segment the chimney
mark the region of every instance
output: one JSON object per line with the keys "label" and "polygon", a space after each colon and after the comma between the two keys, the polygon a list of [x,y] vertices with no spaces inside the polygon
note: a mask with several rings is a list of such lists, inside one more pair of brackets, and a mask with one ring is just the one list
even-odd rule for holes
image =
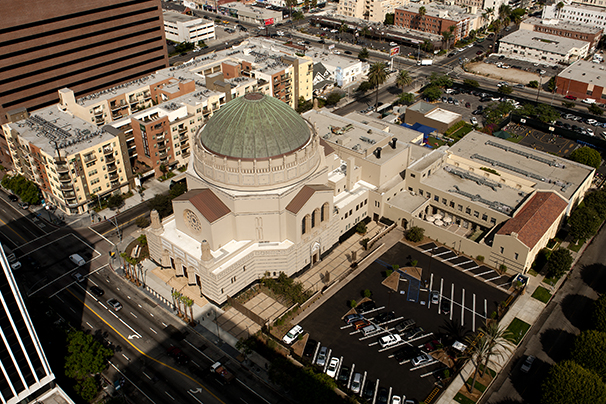
{"label": "chimney", "polygon": [[394,137],[394,138],[391,139],[391,143],[390,144],[392,148],[392,149],[396,149],[397,140],[398,139]]}
{"label": "chimney", "polygon": [[381,147],[377,147],[374,151],[375,152],[373,152],[376,158],[379,159],[381,158],[381,152],[382,148]]}

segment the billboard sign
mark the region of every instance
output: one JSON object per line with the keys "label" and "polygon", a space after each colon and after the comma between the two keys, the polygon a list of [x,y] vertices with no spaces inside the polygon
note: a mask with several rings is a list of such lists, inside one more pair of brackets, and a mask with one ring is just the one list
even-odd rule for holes
{"label": "billboard sign", "polygon": [[264,25],[266,26],[273,25],[274,23],[274,18],[268,18],[270,19],[265,19],[264,21]]}
{"label": "billboard sign", "polygon": [[328,46],[328,49],[331,50],[335,48],[335,44],[332,44]]}
{"label": "billboard sign", "polygon": [[390,57],[392,57],[396,56],[400,54],[400,48],[401,47],[397,46],[390,49]]}

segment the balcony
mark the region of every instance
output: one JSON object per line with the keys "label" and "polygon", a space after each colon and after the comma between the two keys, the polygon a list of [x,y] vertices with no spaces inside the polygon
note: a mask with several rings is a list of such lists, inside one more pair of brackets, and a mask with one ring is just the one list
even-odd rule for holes
{"label": "balcony", "polygon": [[97,158],[95,154],[91,153],[92,154],[85,155],[84,158],[84,163],[89,163],[97,160]]}
{"label": "balcony", "polygon": [[159,142],[164,140],[166,136],[165,135],[164,133],[161,134],[156,136],[156,140]]}
{"label": "balcony", "polygon": [[113,172],[115,172],[117,169],[117,165],[115,164],[108,164],[107,167],[108,173]]}
{"label": "balcony", "polygon": [[180,135],[187,133],[188,128],[186,127],[184,128],[179,128],[178,133]]}
{"label": "balcony", "polygon": [[101,124],[105,122],[105,120],[103,116],[96,116],[95,118],[95,122],[97,125]]}
{"label": "balcony", "polygon": [[110,174],[109,177],[110,181],[114,181],[119,179],[119,175],[117,173],[115,174]]}
{"label": "balcony", "polygon": [[107,155],[105,159],[106,163],[110,163],[115,161],[116,160],[113,154],[111,155]]}
{"label": "balcony", "polygon": [[113,154],[113,149],[110,145],[110,147],[104,147],[103,150],[104,155]]}
{"label": "balcony", "polygon": [[160,159],[163,159],[167,157],[167,152],[163,151],[164,152],[159,152],[159,155]]}
{"label": "balcony", "polygon": [[59,181],[64,183],[69,182],[70,184],[72,180],[70,176],[65,174],[63,175],[59,175]]}
{"label": "balcony", "polygon": [[190,155],[190,151],[188,150],[183,152],[182,151],[182,155],[184,158],[188,158]]}
{"label": "balcony", "polygon": [[101,109],[96,109],[94,110],[93,111],[93,115],[96,117],[101,115],[102,117],[103,113],[103,110]]}
{"label": "balcony", "polygon": [[65,192],[68,191],[69,193],[69,191],[73,192],[73,187],[71,183],[69,184],[61,184],[60,189]]}
{"label": "balcony", "polygon": [[64,198],[68,200],[71,199],[76,199],[76,195],[75,192],[71,191],[64,191],[63,194]]}

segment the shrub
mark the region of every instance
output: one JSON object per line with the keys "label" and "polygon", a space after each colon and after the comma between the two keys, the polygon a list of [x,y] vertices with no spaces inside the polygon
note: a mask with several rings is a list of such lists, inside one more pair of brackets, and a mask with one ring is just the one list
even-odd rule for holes
{"label": "shrub", "polygon": [[389,277],[393,272],[393,270],[392,269],[388,269],[385,271],[386,277]]}
{"label": "shrub", "polygon": [[418,260],[412,260],[411,262],[411,266],[416,267],[418,263]]}
{"label": "shrub", "polygon": [[370,298],[372,296],[372,292],[368,289],[365,289],[363,292],[363,296],[367,298]]}
{"label": "shrub", "polygon": [[353,299],[349,302],[349,306],[352,308],[354,308],[358,305],[357,304],[356,300],[353,300]]}
{"label": "shrub", "polygon": [[359,222],[357,226],[356,227],[356,232],[360,234],[365,234],[367,231],[367,227],[365,222]]}
{"label": "shrub", "polygon": [[419,242],[423,240],[424,234],[424,229],[416,226],[410,229],[407,233],[405,237],[408,241],[415,242]]}
{"label": "shrub", "polygon": [[476,258],[476,260],[481,261],[479,262],[484,262],[485,257],[481,255],[478,255]]}
{"label": "shrub", "polygon": [[365,250],[368,249],[368,244],[370,240],[369,238],[365,238],[360,241],[361,244]]}
{"label": "shrub", "polygon": [[505,273],[507,269],[507,266],[505,264],[501,264],[499,267],[499,271],[502,273]]}

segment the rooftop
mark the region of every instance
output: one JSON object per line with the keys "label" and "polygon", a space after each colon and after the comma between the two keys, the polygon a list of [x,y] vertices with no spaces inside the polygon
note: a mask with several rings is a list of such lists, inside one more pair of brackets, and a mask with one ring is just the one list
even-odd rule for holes
{"label": "rooftop", "polygon": [[221,4],[218,9],[224,8],[226,9],[237,10],[239,15],[240,14],[251,17],[252,16],[258,17],[259,19],[278,18],[280,21],[282,18],[282,11],[277,11],[271,10],[260,7],[255,7],[248,5],[243,4],[239,2],[231,2],[229,3]]}
{"label": "rooftop", "polygon": [[437,108],[436,105],[420,100],[414,104],[408,107],[407,110],[411,110],[421,112],[419,113],[425,114]]}
{"label": "rooftop", "polygon": [[558,76],[566,79],[570,79],[586,83],[592,83],[597,85],[604,86],[606,75],[606,68],[604,64],[598,64],[583,60],[579,60],[566,68]]}
{"label": "rooftop", "polygon": [[575,48],[579,49],[588,46],[588,42],[544,33],[524,30],[518,30],[500,39],[501,42],[525,47],[562,55],[566,55],[570,51]]}
{"label": "rooftop", "polygon": [[174,201],[189,201],[206,219],[210,224],[232,212],[210,189],[193,189],[175,198]]}
{"label": "rooftop", "polygon": [[177,12],[171,11],[164,11],[163,15],[164,21],[172,22],[177,23],[198,22],[203,23],[206,25],[211,25],[215,22],[205,20],[201,18],[191,16]]}
{"label": "rooftop", "polygon": [[435,17],[452,21],[460,21],[465,19],[474,17],[479,14],[481,14],[481,10],[475,14],[468,13],[468,8],[461,7],[453,5],[445,5],[433,3],[426,4],[418,3],[411,3],[403,6],[398,6],[395,10],[402,10],[418,14],[420,7],[425,7],[425,16]]}
{"label": "rooftop", "polygon": [[537,192],[517,211],[515,212],[514,217],[510,219],[498,230],[497,234],[506,235],[517,234],[517,238],[531,250],[567,207],[568,203],[554,192]]}
{"label": "rooftop", "polygon": [[519,145],[476,131],[472,131],[451,147],[448,151],[458,157],[473,161],[477,164],[485,164],[498,171],[521,178],[535,189],[540,190],[551,190],[556,191],[568,201],[578,188],[594,170],[593,168],[556,156]]}
{"label": "rooftop", "polygon": [[451,124],[461,119],[461,114],[456,113],[451,111],[439,108],[437,108],[427,114],[426,117],[442,123]]}
{"label": "rooftop", "polygon": [[97,144],[114,139],[116,135],[107,131],[107,127],[99,128],[95,125],[60,110],[56,105],[34,111],[29,118],[16,122],[7,124],[23,138],[50,155],[58,157],[58,151],[63,157],[76,154]]}
{"label": "rooftop", "polygon": [[602,31],[602,27],[593,26],[582,24],[575,22],[563,20],[555,19],[545,19],[537,17],[530,17],[523,21],[524,24],[528,24],[566,30],[576,32],[580,32],[590,34],[597,34]]}

